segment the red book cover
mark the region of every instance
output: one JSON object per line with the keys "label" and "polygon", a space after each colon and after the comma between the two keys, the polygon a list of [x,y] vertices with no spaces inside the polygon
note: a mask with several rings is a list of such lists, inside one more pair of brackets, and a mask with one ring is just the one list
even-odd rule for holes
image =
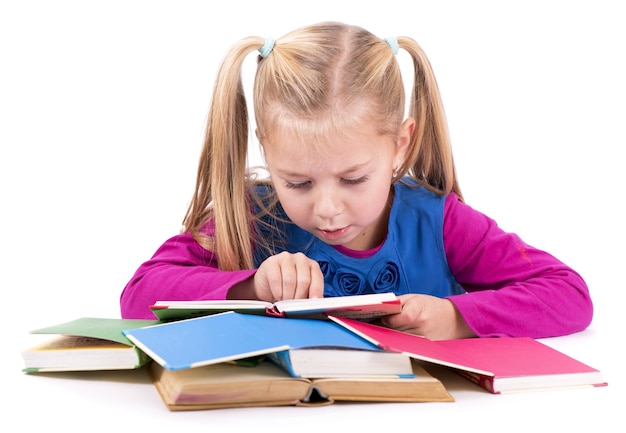
{"label": "red book cover", "polygon": [[342,318],[332,317],[334,321],[384,349],[406,353],[413,358],[453,368],[466,378],[494,393],[517,390],[555,388],[567,386],[582,386],[586,385],[601,386],[606,385],[601,376],[600,371],[585,364],[532,338],[477,338],[433,341],[423,337],[360,321]]}

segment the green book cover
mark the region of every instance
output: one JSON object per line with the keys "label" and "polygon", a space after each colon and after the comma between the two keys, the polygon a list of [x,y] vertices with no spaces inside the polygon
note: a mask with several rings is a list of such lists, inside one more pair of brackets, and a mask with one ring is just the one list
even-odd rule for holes
{"label": "green book cover", "polygon": [[162,322],[155,320],[127,319],[101,318],[96,318],[86,317],[59,324],[30,331],[32,334],[55,334],[79,336],[89,337],[103,339],[117,342],[131,346],[135,346],[122,332],[123,330],[155,325]]}

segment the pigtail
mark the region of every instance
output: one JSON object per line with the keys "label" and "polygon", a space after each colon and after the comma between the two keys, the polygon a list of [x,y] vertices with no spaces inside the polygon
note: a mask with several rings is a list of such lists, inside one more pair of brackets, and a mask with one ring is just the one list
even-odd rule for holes
{"label": "pigtail", "polygon": [[413,39],[406,37],[398,37],[399,46],[409,53],[413,61],[414,71],[413,84],[409,106],[409,115],[416,120],[416,127],[410,148],[413,152],[405,158],[412,167],[402,167],[435,193],[444,195],[453,192],[463,199],[458,183],[453,157],[446,117],[435,76],[430,63],[420,46]]}
{"label": "pigtail", "polygon": [[[232,48],[225,58],[218,72],[208,115],[203,148],[198,167],[195,191],[183,222],[185,230],[189,231],[202,246],[217,254],[219,269],[228,271],[253,268],[253,250],[251,240],[251,217],[249,195],[249,179],[247,165],[249,126],[248,111],[241,78],[243,62],[248,54],[263,45],[263,38],[251,37],[242,40]],[[215,233],[202,233],[201,228],[211,218],[215,225]]]}

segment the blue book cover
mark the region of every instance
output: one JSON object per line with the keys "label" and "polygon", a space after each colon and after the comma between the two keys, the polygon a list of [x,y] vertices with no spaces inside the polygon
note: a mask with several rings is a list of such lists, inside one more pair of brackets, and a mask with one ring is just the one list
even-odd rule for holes
{"label": "blue book cover", "polygon": [[124,335],[160,365],[169,370],[178,370],[257,356],[293,348],[328,346],[373,350],[382,350],[374,344],[331,321],[312,319],[286,318],[263,316],[231,312],[227,312],[208,316],[183,320],[123,331]]}

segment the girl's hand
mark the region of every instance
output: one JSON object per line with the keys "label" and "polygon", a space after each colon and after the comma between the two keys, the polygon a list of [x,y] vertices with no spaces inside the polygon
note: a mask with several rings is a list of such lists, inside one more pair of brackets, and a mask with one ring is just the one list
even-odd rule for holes
{"label": "girl's hand", "polygon": [[254,276],[254,291],[258,299],[272,302],[285,299],[310,298],[323,298],[324,286],[324,279],[318,263],[302,253],[294,253],[282,252],[265,260],[258,269]]}
{"label": "girl's hand", "polygon": [[402,303],[402,312],[381,318],[383,325],[402,331],[420,335],[432,340],[453,339],[475,337],[476,335],[469,327],[452,302],[448,300],[428,295],[412,294],[399,296]]}

